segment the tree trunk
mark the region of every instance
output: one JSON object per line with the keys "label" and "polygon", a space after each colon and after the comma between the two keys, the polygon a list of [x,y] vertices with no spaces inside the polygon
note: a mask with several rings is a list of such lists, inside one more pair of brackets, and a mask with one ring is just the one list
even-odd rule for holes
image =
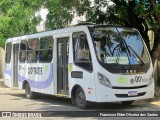
{"label": "tree trunk", "polygon": [[[155,35],[154,40],[154,44],[151,54],[153,65],[156,59],[157,59],[160,54],[160,15],[155,13],[154,12],[153,16],[155,20],[155,22],[156,20],[158,24],[158,28],[156,29],[154,29],[154,33]],[[156,1],[154,0],[150,0],[151,5],[151,9],[154,10],[156,6]]]}
{"label": "tree trunk", "polygon": [[[136,4],[135,5],[135,0],[129,0],[128,16],[128,20],[132,26],[133,27],[137,29],[138,29],[144,40],[148,48],[148,49],[150,53],[150,42],[148,34],[148,28],[147,24],[144,19],[145,18],[139,18],[138,15],[135,14],[133,10],[134,9]],[[145,24],[145,28],[144,26]]]}
{"label": "tree trunk", "polygon": [[152,63],[154,64],[155,60],[157,59],[160,54],[160,28],[156,30],[154,30],[155,37],[154,35],[154,44],[153,48],[151,52]]}

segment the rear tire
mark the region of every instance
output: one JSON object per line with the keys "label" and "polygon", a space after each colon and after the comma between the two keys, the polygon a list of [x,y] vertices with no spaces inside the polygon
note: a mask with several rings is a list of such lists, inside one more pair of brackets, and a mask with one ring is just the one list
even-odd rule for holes
{"label": "rear tire", "polygon": [[120,102],[124,105],[130,105],[135,101],[122,101]]}
{"label": "rear tire", "polygon": [[29,83],[26,83],[25,88],[25,94],[27,99],[31,99],[35,98],[35,94],[37,93],[32,92],[30,87]]}
{"label": "rear tire", "polygon": [[75,93],[75,104],[78,108],[83,109],[85,109],[89,107],[89,103],[86,99],[85,93],[84,92],[82,88],[78,88]]}

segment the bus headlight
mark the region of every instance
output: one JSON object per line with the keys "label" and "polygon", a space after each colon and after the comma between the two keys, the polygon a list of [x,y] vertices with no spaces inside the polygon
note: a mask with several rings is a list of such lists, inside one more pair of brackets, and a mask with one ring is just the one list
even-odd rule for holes
{"label": "bus headlight", "polygon": [[148,86],[149,86],[153,83],[154,75],[153,73],[152,73],[149,78]]}
{"label": "bus headlight", "polygon": [[102,84],[110,88],[112,87],[110,82],[109,82],[108,78],[100,73],[98,73],[98,79],[100,83],[101,84]]}

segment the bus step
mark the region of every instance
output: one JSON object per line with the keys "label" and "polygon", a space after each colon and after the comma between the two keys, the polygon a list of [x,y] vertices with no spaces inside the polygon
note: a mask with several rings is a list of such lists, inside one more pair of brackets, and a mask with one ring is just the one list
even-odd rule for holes
{"label": "bus step", "polygon": [[69,97],[67,95],[61,94],[55,94],[55,96],[60,97]]}

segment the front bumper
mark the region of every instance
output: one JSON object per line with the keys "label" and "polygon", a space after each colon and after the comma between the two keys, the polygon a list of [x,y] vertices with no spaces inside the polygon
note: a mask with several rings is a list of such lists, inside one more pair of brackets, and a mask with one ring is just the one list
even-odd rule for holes
{"label": "front bumper", "polygon": [[[97,85],[97,91],[96,98],[96,102],[111,102],[126,101],[137,100],[146,99],[153,98],[154,96],[154,82],[149,86],[145,86],[141,88],[136,88],[136,87],[133,89],[120,89],[116,88],[118,89],[109,88],[100,84]],[[136,92],[137,94],[130,95],[131,92]]]}

